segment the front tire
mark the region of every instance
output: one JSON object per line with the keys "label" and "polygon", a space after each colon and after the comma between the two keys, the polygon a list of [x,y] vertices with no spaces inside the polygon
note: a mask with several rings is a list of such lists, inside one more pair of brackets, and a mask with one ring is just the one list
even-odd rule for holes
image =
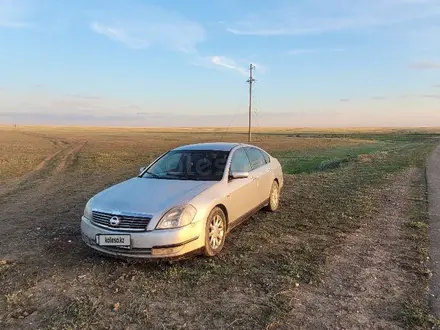
{"label": "front tire", "polygon": [[216,206],[210,213],[206,222],[205,231],[205,242],[204,255],[211,257],[217,255],[223,248],[225,242],[226,234],[226,227],[227,223],[226,221],[226,217],[222,209]]}
{"label": "front tire", "polygon": [[277,181],[274,181],[272,185],[269,197],[269,203],[266,207],[266,210],[271,212],[275,212],[278,209],[279,205],[279,200],[280,192],[279,185]]}

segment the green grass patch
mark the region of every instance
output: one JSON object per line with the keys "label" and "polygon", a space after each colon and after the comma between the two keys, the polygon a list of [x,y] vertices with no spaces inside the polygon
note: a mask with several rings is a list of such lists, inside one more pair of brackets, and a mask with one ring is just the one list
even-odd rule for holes
{"label": "green grass patch", "polygon": [[392,147],[388,143],[377,142],[369,144],[358,144],[360,145],[345,147],[347,146],[323,149],[313,149],[305,151],[290,151],[273,155],[278,158],[283,167],[284,171],[289,174],[310,173],[320,171],[324,171],[336,169],[349,163],[357,160],[358,156],[372,154]]}
{"label": "green grass patch", "polygon": [[[424,158],[420,156],[426,154],[427,149],[438,143],[438,135],[434,134],[411,133],[405,134],[391,133],[389,134],[370,135],[354,134],[345,135],[339,134],[330,137],[368,139],[372,142],[370,143],[359,143],[358,145],[344,146],[338,146],[331,148],[316,148],[304,150],[293,150],[274,153],[274,156],[279,159],[285,173],[290,174],[311,173],[315,172],[335,170],[353,163],[367,161],[373,166],[379,165],[381,171],[388,172],[393,172],[406,166],[411,162],[418,167],[423,166]],[[386,161],[386,159],[392,159],[392,161]],[[384,157],[387,153],[389,157]]]}
{"label": "green grass patch", "polygon": [[413,229],[423,229],[423,230],[427,229],[427,224],[425,222],[419,221],[415,221],[408,223],[408,226]]}

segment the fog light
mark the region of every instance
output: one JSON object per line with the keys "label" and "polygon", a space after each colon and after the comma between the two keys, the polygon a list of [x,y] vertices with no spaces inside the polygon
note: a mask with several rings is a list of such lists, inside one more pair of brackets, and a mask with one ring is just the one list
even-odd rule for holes
{"label": "fog light", "polygon": [[157,256],[170,255],[175,254],[179,252],[183,249],[183,246],[178,246],[180,247],[162,248],[153,248],[152,251],[152,255]]}

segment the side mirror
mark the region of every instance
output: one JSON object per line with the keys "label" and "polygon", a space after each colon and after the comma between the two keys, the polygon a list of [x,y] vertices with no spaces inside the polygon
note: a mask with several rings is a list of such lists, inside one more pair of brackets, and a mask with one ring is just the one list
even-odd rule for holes
{"label": "side mirror", "polygon": [[231,175],[232,178],[235,179],[241,179],[248,178],[249,176],[249,172],[232,172]]}
{"label": "side mirror", "polygon": [[147,168],[145,167],[141,167],[139,171],[139,174],[143,174],[141,173]]}

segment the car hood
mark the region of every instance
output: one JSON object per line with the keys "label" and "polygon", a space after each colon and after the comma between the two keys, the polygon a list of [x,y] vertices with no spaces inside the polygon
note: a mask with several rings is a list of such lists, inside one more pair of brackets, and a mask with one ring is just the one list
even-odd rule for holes
{"label": "car hood", "polygon": [[200,193],[216,183],[215,181],[206,182],[185,180],[173,180],[136,177],[115,185],[104,190],[93,197],[91,207],[94,210],[100,210],[104,212],[115,213],[136,213],[152,215],[153,216],[158,213],[162,213],[174,206],[188,202]]}

